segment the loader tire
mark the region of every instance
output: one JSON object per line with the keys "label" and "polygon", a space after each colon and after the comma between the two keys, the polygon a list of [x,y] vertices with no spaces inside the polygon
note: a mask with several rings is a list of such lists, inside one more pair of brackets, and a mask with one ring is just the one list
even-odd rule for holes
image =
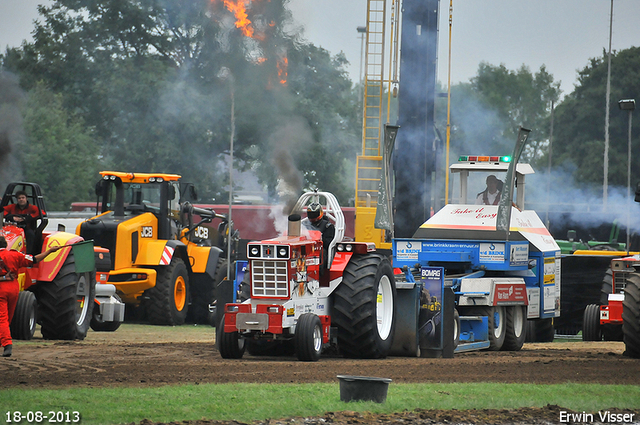
{"label": "loader tire", "polygon": [[382,358],[386,357],[392,345],[395,329],[395,310],[396,288],[392,268],[389,260],[379,254],[353,255],[343,272],[343,280],[336,289],[333,296],[333,305],[332,322],[338,329],[338,348],[346,357],[361,358]]}
{"label": "loader tire", "polygon": [[474,316],[487,316],[488,320],[488,337],[490,344],[489,351],[499,351],[502,347],[504,343],[506,334],[506,318],[505,307],[501,306],[484,306],[482,307],[475,307],[470,309],[468,314]]}
{"label": "loader tire", "polygon": [[187,269],[182,259],[174,256],[168,266],[160,267],[157,274],[156,285],[144,292],[148,296],[147,315],[150,324],[155,325],[163,325],[178,326],[184,324],[188,311],[189,289],[189,282]]}
{"label": "loader tire", "polygon": [[634,273],[628,278],[624,292],[623,311],[622,315],[623,323],[622,328],[624,341],[626,349],[624,355],[633,358],[640,358],[640,274]]}
{"label": "loader tire", "polygon": [[582,337],[582,341],[602,341],[602,329],[600,323],[600,306],[597,304],[591,304],[586,306],[583,316]]}
{"label": "loader tire", "polygon": [[221,323],[217,331],[216,337],[218,349],[222,358],[229,359],[239,359],[243,357],[245,349],[245,339],[240,336],[238,332],[232,332],[228,333],[224,332],[224,328],[225,316],[222,317]]}
{"label": "loader tire", "polygon": [[519,351],[522,347],[525,341],[526,336],[527,312],[527,306],[516,305],[514,306],[505,307],[506,313],[506,323],[504,343],[500,349],[504,351]]}
{"label": "loader tire", "polygon": [[312,313],[305,313],[300,316],[297,322],[295,334],[295,347],[298,360],[303,361],[318,361],[320,357],[322,349],[322,342],[323,336],[322,325],[319,317]]}
{"label": "loader tire", "polygon": [[95,292],[95,272],[88,272],[79,274],[75,272],[75,261],[73,252],[71,250],[56,277],[50,282],[38,282],[38,303],[39,321],[41,325],[41,332],[44,339],[77,340],[84,340],[89,328],[94,306]]}
{"label": "loader tire", "polygon": [[[120,326],[122,322],[116,321],[106,322],[102,320],[100,313],[100,309],[98,305],[95,305],[92,317],[90,324],[91,329],[96,332],[115,332]],[[113,295],[117,300],[121,302],[121,298],[117,295]]]}
{"label": "loader tire", "polygon": [[[201,324],[209,324],[215,327],[215,312],[210,312],[209,305],[216,305],[216,288],[227,275],[227,265],[228,263],[226,259],[220,258],[217,264],[216,273],[214,279],[205,274],[199,274],[190,282],[191,290],[191,304],[189,308],[189,314],[190,322]],[[232,267],[230,279],[233,279],[234,271]]]}
{"label": "loader tire", "polygon": [[19,294],[13,318],[10,327],[11,336],[15,339],[22,340],[31,340],[35,332],[37,319],[37,301],[33,292],[29,291],[21,291]]}

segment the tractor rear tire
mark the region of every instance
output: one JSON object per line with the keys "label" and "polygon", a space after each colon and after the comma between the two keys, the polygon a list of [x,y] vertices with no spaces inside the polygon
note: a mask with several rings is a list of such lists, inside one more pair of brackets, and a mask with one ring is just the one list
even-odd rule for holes
{"label": "tractor rear tire", "polygon": [[613,293],[613,275],[610,266],[606,271],[602,284],[601,288],[600,305],[608,305],[608,296]]}
{"label": "tractor rear tire", "polygon": [[[103,321],[101,316],[99,312],[99,306],[95,305],[94,308],[93,315],[90,324],[91,329],[96,332],[115,332],[120,326],[122,322],[116,321],[107,322]],[[121,302],[121,298],[117,295],[113,295],[117,300]]]}
{"label": "tractor rear tire", "polygon": [[147,316],[150,324],[155,325],[163,325],[178,326],[184,324],[188,311],[189,289],[189,281],[187,269],[182,259],[174,255],[169,265],[161,267],[158,270],[155,286],[145,291],[145,295],[149,297],[147,308]]}
{"label": "tractor rear tire", "polygon": [[506,313],[506,321],[505,338],[501,350],[506,351],[519,351],[522,347],[525,341],[526,336],[527,312],[527,306],[516,305],[514,306],[505,307]]}
{"label": "tractor rear tire", "polygon": [[344,271],[343,280],[334,292],[333,303],[332,323],[338,328],[338,348],[346,357],[359,358],[382,358],[386,357],[391,347],[395,330],[395,310],[396,290],[392,267],[388,259],[378,254],[352,255]]}
{"label": "tractor rear tire", "polygon": [[245,349],[245,339],[239,336],[239,332],[232,332],[228,333],[224,332],[224,328],[225,316],[223,316],[219,327],[217,330],[217,345],[222,358],[229,359],[239,359],[243,357]]}
{"label": "tractor rear tire", "polygon": [[33,292],[27,290],[19,293],[14,315],[10,327],[11,336],[15,339],[22,340],[31,340],[35,332],[37,320],[37,300]]}
{"label": "tractor rear tire", "polygon": [[94,306],[95,292],[95,272],[90,272],[78,274],[75,271],[75,261],[73,252],[71,250],[56,277],[50,282],[38,282],[38,315],[41,326],[41,332],[44,339],[75,340],[84,340],[89,329]]}
{"label": "tractor rear tire", "polygon": [[297,322],[295,334],[295,347],[298,360],[303,361],[318,361],[320,357],[322,349],[322,342],[323,336],[322,325],[319,317],[312,313],[305,313],[300,316]]}
{"label": "tractor rear tire", "polygon": [[506,318],[505,307],[501,306],[485,306],[481,307],[475,307],[470,309],[468,315],[475,316],[488,316],[488,337],[490,344],[489,351],[499,351],[502,347],[504,343],[506,334]]}
{"label": "tractor rear tire", "polygon": [[600,306],[597,304],[591,304],[586,306],[583,316],[582,337],[582,341],[602,341],[602,328],[600,324]]}
{"label": "tractor rear tire", "polygon": [[640,358],[640,274],[634,273],[628,278],[624,292],[623,311],[622,315],[623,323],[622,328],[625,346],[626,349],[624,354],[629,357],[636,358]]}

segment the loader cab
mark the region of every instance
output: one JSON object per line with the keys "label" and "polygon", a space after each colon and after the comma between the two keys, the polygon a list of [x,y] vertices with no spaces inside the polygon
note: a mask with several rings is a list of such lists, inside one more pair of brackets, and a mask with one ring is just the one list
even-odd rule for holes
{"label": "loader cab", "polygon": [[35,254],[41,252],[42,234],[48,223],[45,204],[41,189],[39,185],[35,183],[23,182],[14,182],[9,184],[6,188],[1,201],[0,206],[4,212],[4,207],[9,205],[18,203],[16,193],[22,191],[26,193],[28,202],[38,208],[39,215],[36,221],[34,230],[35,235],[33,247],[27,247],[28,251]]}
{"label": "loader cab", "polygon": [[103,177],[96,185],[96,193],[98,197],[98,210],[103,214],[112,213],[115,219],[121,221],[134,216],[145,213],[152,213],[158,220],[158,239],[172,239],[177,233],[176,226],[180,216],[181,187],[179,182],[180,176],[171,174],[128,173],[114,172],[100,172]]}
{"label": "loader cab", "polygon": [[[487,186],[487,178],[494,175],[498,180],[498,189],[507,184],[507,173],[511,160],[510,156],[470,156],[464,155],[459,157],[458,163],[454,163],[450,167],[452,179],[459,179],[459,189],[458,193],[453,195],[452,200],[458,204],[476,204],[476,198]],[[533,168],[528,164],[518,163],[516,167],[515,189],[516,191],[515,204],[520,210],[524,210],[525,198],[525,176],[534,173]]]}

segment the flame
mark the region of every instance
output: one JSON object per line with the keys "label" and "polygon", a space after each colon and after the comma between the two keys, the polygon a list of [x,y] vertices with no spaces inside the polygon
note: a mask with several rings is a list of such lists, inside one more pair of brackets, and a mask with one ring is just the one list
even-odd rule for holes
{"label": "flame", "polygon": [[246,11],[246,7],[245,0],[223,0],[225,6],[229,11],[233,13],[236,19],[235,26],[240,29],[243,34],[244,35],[252,38],[254,34],[254,30],[251,24],[253,23],[249,19]]}
{"label": "flame", "polygon": [[277,64],[278,76],[281,84],[286,86],[288,73],[287,72],[288,63],[288,59],[286,56],[281,59],[278,60]]}

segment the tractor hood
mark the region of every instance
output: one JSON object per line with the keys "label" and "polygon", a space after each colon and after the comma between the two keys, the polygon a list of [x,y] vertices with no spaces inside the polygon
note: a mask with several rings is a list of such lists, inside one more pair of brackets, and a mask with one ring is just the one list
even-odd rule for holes
{"label": "tractor hood", "polygon": [[496,219],[498,211],[498,206],[449,204],[444,207],[422,225],[413,235],[413,239],[443,239],[476,240],[528,240],[534,249],[542,252],[559,251],[559,247],[549,232],[535,212],[530,210],[521,211],[516,208],[512,207],[509,233],[496,230]]}

